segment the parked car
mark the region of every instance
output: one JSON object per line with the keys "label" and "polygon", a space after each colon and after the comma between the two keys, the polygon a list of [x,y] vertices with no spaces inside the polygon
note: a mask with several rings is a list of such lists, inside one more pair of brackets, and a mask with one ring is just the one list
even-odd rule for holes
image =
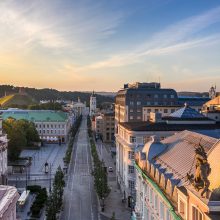
{"label": "parked car", "polygon": [[113,172],[113,168],[110,166],[109,168],[108,166],[108,171],[111,172]]}

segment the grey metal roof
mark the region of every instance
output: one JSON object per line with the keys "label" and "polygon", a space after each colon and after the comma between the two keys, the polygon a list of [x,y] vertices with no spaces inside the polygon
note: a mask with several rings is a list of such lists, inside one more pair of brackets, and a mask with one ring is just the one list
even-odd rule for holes
{"label": "grey metal roof", "polygon": [[170,114],[169,117],[185,119],[202,119],[206,117],[194,109],[192,108],[187,105],[185,105],[185,106]]}
{"label": "grey metal roof", "polygon": [[166,169],[166,173],[173,173],[172,179],[180,179],[182,184],[185,182],[185,178],[187,173],[191,171],[194,172],[195,170],[195,149],[200,143],[204,148],[207,153],[218,141],[218,139],[207,136],[186,130],[187,131],[180,132],[163,140],[162,143],[167,145],[167,149],[160,155],[155,158],[155,163],[161,164],[160,169]]}

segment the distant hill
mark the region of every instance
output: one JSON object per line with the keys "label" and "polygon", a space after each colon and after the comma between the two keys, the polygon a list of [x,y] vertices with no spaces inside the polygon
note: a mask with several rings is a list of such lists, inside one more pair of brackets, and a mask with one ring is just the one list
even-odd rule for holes
{"label": "distant hill", "polygon": [[35,102],[29,95],[16,93],[17,94],[13,94],[0,98],[0,106],[4,108],[7,107],[19,107],[26,106],[34,104],[36,104],[36,100]]}
{"label": "distant hill", "polygon": [[[40,100],[48,100],[53,101],[58,100],[62,100],[77,101],[79,96],[81,102],[86,102],[88,106],[89,104],[91,93],[87,92],[67,91],[60,91],[53,89],[46,88],[44,89],[40,89],[32,88],[24,87],[26,88],[22,88],[22,91],[29,95],[32,99],[36,100],[39,104]],[[19,93],[20,87],[16,87],[9,85],[0,85],[0,97],[4,97],[6,93],[8,95],[12,94]],[[96,93],[97,100],[97,104],[98,108],[103,102],[114,102],[114,97],[100,95]]]}

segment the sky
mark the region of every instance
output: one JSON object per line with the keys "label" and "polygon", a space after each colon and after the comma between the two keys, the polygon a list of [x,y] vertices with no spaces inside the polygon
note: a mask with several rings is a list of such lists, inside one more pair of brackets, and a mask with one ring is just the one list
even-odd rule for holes
{"label": "sky", "polygon": [[126,83],[160,81],[163,88],[173,88],[179,91],[208,91],[212,85],[216,85],[219,92],[220,89],[220,0],[209,1],[205,0],[100,0],[0,0],[0,84],[6,84],[42,88],[53,88],[68,91],[117,91]]}

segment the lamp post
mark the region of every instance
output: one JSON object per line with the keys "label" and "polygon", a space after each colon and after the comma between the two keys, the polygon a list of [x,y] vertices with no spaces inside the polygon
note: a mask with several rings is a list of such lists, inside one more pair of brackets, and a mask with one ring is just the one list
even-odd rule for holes
{"label": "lamp post", "polygon": [[49,192],[51,192],[51,166],[52,168],[51,162],[49,165],[46,161],[45,166],[45,174],[48,174],[49,172]]}

